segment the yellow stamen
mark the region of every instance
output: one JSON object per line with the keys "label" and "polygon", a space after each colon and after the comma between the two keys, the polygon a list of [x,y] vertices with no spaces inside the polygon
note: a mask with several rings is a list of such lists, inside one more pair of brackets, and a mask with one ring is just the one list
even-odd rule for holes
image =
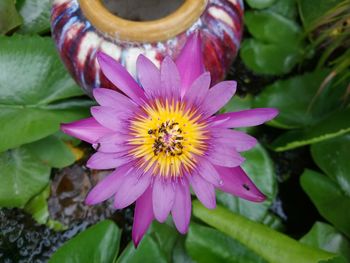
{"label": "yellow stamen", "polygon": [[161,101],[157,100],[150,105],[144,106],[145,116],[137,116],[131,123],[131,128],[133,139],[129,140],[129,144],[136,146],[130,153],[136,158],[140,158],[146,171],[152,168],[154,175],[159,175],[167,177],[175,177],[182,176],[184,171],[189,171],[195,167],[196,163],[194,155],[202,155],[207,147],[205,142],[207,138],[206,124],[199,121],[200,117],[194,109],[186,109],[185,105],[175,101],[162,103]]}

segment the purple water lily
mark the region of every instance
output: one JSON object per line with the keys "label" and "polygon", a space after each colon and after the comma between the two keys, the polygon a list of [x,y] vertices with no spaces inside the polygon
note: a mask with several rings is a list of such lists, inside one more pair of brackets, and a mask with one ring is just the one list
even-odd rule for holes
{"label": "purple water lily", "polygon": [[97,151],[88,161],[87,166],[92,169],[116,169],[92,189],[85,200],[88,205],[93,205],[106,200],[113,196],[115,208],[122,209],[136,202],[132,237],[136,247],[153,220],[164,222],[171,212],[177,230],[183,234],[188,231],[191,213],[191,202],[190,185],[198,198],[207,208],[212,209],[216,207],[215,188],[254,202],[261,202],[265,200],[264,194],[259,191],[240,166],[245,161],[238,152],[247,151],[256,145],[256,139],[240,131],[231,130],[235,128],[259,125],[275,117],[278,112],[272,108],[262,108],[215,115],[215,113],[229,101],[236,91],[236,81],[223,81],[210,88],[211,79],[209,73],[205,72],[202,59],[200,35],[194,34],[190,38],[175,62],[168,56],[163,60],[159,69],[143,55],[138,56],[137,69],[140,86],[120,64],[104,53],[98,53],[98,60],[104,75],[122,91],[125,95],[111,90],[100,88],[94,90],[94,97],[100,106],[92,107],[91,112],[93,117],[68,124],[62,124],[62,131],[92,144]]}

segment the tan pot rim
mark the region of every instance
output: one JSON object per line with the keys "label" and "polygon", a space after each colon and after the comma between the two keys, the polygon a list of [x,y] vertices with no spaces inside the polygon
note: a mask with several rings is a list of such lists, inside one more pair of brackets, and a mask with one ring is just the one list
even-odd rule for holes
{"label": "tan pot rim", "polygon": [[117,38],[125,41],[140,42],[153,42],[164,41],[173,37],[185,31],[195,23],[205,10],[208,0],[186,0],[179,8],[169,15],[163,18],[155,20],[142,22],[123,19],[113,14],[103,5],[102,0],[78,0],[83,13],[92,25],[96,27],[100,31],[105,33],[114,38]]}

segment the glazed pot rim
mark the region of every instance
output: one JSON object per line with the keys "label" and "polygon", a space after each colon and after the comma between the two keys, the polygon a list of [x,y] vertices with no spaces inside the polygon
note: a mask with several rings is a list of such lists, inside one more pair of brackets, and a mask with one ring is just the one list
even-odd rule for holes
{"label": "glazed pot rim", "polygon": [[102,0],[78,0],[83,13],[92,25],[96,27],[99,31],[108,35],[113,38],[116,38],[124,41],[137,42],[156,42],[168,40],[185,31],[193,25],[203,13],[207,5],[208,0],[187,0],[177,9],[172,13],[160,19],[148,21],[133,21],[121,18],[112,13],[103,5]]}

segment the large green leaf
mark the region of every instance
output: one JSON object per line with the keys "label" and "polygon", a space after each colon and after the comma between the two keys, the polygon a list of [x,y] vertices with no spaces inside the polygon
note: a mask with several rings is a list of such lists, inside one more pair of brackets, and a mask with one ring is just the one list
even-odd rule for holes
{"label": "large green leaf", "polygon": [[272,148],[276,151],[283,151],[295,148],[302,146],[319,142],[326,140],[348,133],[350,130],[350,108],[336,111],[314,124],[302,129],[291,131],[285,133],[276,139],[272,144]]}
{"label": "large green leaf", "polygon": [[0,207],[22,207],[34,196],[41,192],[49,182],[50,171],[50,167],[39,161],[29,150],[24,147],[23,147],[7,151],[0,154],[0,179],[1,183],[0,192]]}
{"label": "large green leaf", "polygon": [[89,228],[64,244],[64,245],[55,252],[49,262],[50,263],[99,263],[113,263],[118,253],[121,232],[115,224],[111,221],[105,220]]}
{"label": "large green leaf", "polygon": [[246,66],[253,71],[259,74],[266,74],[273,75],[284,74],[290,72],[296,64],[302,60],[304,51],[301,47],[294,45],[289,46],[289,45],[270,43],[265,43],[261,41],[254,39],[248,39],[242,42],[242,46],[240,52],[242,59]]}
{"label": "large green leaf", "polygon": [[276,184],[276,179],[273,164],[265,149],[261,145],[257,145],[255,148],[243,154],[247,161],[243,164],[243,168],[261,191],[267,196],[267,200],[262,203],[254,203],[231,195],[226,193],[220,192],[217,193],[217,199],[218,203],[229,209],[231,211],[236,212],[249,218],[256,221],[262,221],[266,215],[277,193]]}
{"label": "large green leaf", "polygon": [[319,96],[312,107],[310,108],[312,101],[316,96],[317,91],[320,87],[322,82],[329,72],[328,70],[318,70],[311,73],[308,73],[284,80],[279,80],[264,89],[262,93],[257,96],[254,101],[254,107],[275,107],[279,109],[279,116],[270,122],[271,125],[283,128],[295,128],[304,127],[314,123],[322,117],[325,112],[333,109],[340,104],[340,97],[329,96],[326,101],[323,100],[323,96]]}
{"label": "large green leaf", "polygon": [[178,232],[172,227],[166,224],[160,224],[156,222],[153,222],[148,234],[147,233],[140,243],[138,248],[136,250],[131,242],[127,247],[117,261],[118,263],[127,262],[142,262],[140,261],[149,262],[170,262],[172,257],[172,252],[177,240],[178,240],[179,236]]}
{"label": "large green leaf", "polygon": [[268,227],[245,218],[237,214],[232,213],[228,210],[219,206],[214,210],[208,210],[197,201],[193,201],[193,209],[194,215],[209,225],[214,227],[220,231],[233,238],[270,263],[296,263],[307,263],[318,262],[321,260],[333,259],[335,255],[325,251],[317,249],[304,245],[293,239],[283,234],[273,230]]}
{"label": "large green leaf", "polygon": [[328,140],[312,145],[311,151],[313,158],[317,164],[329,177],[333,179],[344,192],[350,197],[350,164],[349,160],[350,154],[350,133],[330,140]]}
{"label": "large green leaf", "polygon": [[140,243],[138,248],[136,250],[132,243],[130,243],[120,256],[117,261],[117,263],[132,263],[147,262],[168,263],[166,255],[162,253],[161,249],[155,239],[150,236],[146,235]]}
{"label": "large green leaf", "polygon": [[67,122],[86,117],[88,113],[88,104],[80,100],[66,102],[61,100],[83,94],[81,90],[77,87],[64,68],[59,59],[51,38],[43,38],[36,36],[16,36],[12,37],[0,37],[0,121],[2,125],[0,132],[0,152],[27,143],[43,138],[57,131],[61,122]]}
{"label": "large green leaf", "polygon": [[22,22],[22,20],[15,7],[15,0],[1,0],[0,3],[0,35],[5,34],[10,31],[19,26]]}
{"label": "large green leaf", "polygon": [[301,243],[309,245],[314,247],[323,249],[327,251],[340,254],[346,258],[348,263],[350,260],[350,241],[333,227],[325,223],[320,222],[316,222],[311,229],[300,241]]}
{"label": "large green leaf", "polygon": [[56,136],[53,135],[40,140],[27,145],[27,148],[41,160],[45,163],[52,167],[57,168],[62,168],[67,166],[73,164],[76,160],[75,156],[70,147]]}
{"label": "large green leaf", "polygon": [[28,33],[28,34],[49,32],[50,28],[50,17],[52,4],[53,0],[17,0],[16,4],[19,11],[23,18],[23,24],[18,32],[21,33]]}
{"label": "large green leaf", "polygon": [[295,19],[298,13],[297,11],[297,7],[296,0],[282,0],[284,1],[279,0],[281,1],[276,1],[273,5],[269,7],[269,10],[273,12],[277,13],[283,16],[284,17],[291,19]]}
{"label": "large green leaf", "polygon": [[297,23],[274,12],[270,11],[249,11],[245,13],[245,23],[249,31],[255,39],[259,40],[263,42],[280,44],[286,46],[299,45],[302,38],[302,33],[300,28]]}
{"label": "large green leaf", "polygon": [[250,7],[258,9],[261,9],[266,8],[270,6],[275,2],[277,1],[275,0],[246,0],[246,1]]}
{"label": "large green leaf", "polygon": [[346,235],[350,238],[350,213],[348,212],[350,207],[350,197],[346,195],[334,181],[326,176],[314,171],[310,170],[305,170],[301,178],[301,183],[302,187],[307,194],[313,202],[320,213],[320,214]]}
{"label": "large green leaf", "polygon": [[316,21],[324,15],[329,10],[344,0],[298,0],[299,10],[300,16],[303,23],[306,29],[307,29]]}
{"label": "large green leaf", "polygon": [[189,232],[186,239],[186,247],[189,254],[196,262],[205,263],[219,262],[236,263],[258,263],[267,262],[250,250],[235,240],[218,231],[214,229],[202,226],[192,223],[190,227]]}

